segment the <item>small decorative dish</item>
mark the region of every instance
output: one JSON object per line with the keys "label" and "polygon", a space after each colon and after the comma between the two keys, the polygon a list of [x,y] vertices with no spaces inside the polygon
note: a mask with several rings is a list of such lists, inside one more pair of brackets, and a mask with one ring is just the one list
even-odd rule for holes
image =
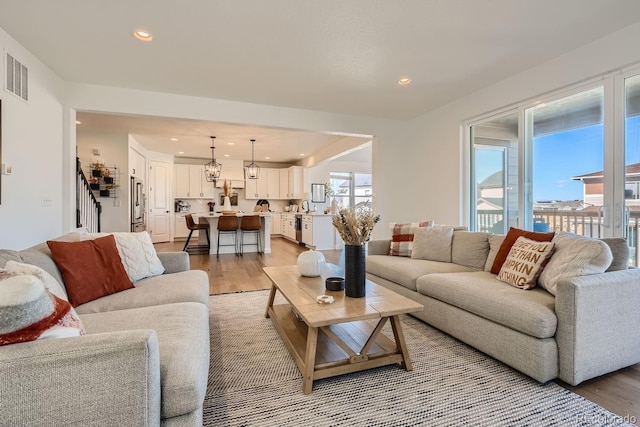
{"label": "small decorative dish", "polygon": [[345,286],[345,283],[344,278],[338,277],[330,277],[325,280],[325,285],[327,290],[336,291],[340,291],[344,290]]}

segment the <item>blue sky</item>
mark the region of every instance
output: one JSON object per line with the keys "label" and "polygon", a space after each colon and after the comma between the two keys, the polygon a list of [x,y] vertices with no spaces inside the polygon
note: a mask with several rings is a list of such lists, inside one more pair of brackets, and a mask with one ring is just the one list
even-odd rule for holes
{"label": "blue sky", "polygon": [[[603,170],[603,125],[595,125],[582,128],[535,138],[533,154],[533,174],[534,178],[533,193],[533,201],[552,200],[582,200],[583,184],[579,181],[571,180],[571,177]],[[627,119],[625,134],[627,139],[625,156],[627,164],[640,162],[640,115]],[[480,181],[499,169],[502,161],[502,156],[500,152],[483,150],[477,153],[476,162],[476,175]]]}

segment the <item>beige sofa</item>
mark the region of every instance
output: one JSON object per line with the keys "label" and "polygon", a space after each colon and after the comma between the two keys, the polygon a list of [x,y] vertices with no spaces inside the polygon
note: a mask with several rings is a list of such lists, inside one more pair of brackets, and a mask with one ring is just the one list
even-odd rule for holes
{"label": "beige sofa", "polygon": [[[207,385],[209,364],[209,278],[204,271],[190,271],[188,254],[181,252],[157,253],[165,269],[164,274],[135,282],[135,288],[108,295],[75,308],[86,330],[86,336],[41,340],[0,346],[0,416],[3,425],[158,426],[201,426],[203,403]],[[0,268],[9,260],[36,265],[50,273],[64,286],[62,278],[45,243],[22,251],[0,250]]]}
{"label": "beige sofa", "polygon": [[559,378],[573,386],[594,377],[640,362],[640,276],[640,269],[627,269],[629,251],[625,240],[619,239],[604,239],[612,250],[613,262],[605,273],[562,278],[557,285],[555,296],[540,287],[529,290],[522,290],[500,281],[489,271],[504,236],[455,230],[451,245],[451,262],[442,262],[389,255],[390,240],[369,241],[366,265],[368,279],[424,304],[424,309],[414,316],[541,382]]}

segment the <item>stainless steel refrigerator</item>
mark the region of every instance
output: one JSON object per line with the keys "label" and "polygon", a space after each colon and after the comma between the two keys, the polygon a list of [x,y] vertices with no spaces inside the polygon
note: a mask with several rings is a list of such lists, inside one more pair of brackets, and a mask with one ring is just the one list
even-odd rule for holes
{"label": "stainless steel refrigerator", "polygon": [[145,222],[145,199],[143,182],[139,178],[131,177],[130,180],[130,189],[131,199],[130,203],[131,209],[131,232],[137,232],[143,231],[146,229]]}

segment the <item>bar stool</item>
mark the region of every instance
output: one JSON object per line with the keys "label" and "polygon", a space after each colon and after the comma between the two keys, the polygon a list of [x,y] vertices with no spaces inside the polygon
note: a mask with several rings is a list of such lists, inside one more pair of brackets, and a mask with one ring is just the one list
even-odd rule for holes
{"label": "bar stool", "polygon": [[[220,246],[234,246],[234,251],[236,255],[239,255],[237,245],[237,241],[238,219],[236,215],[223,215],[218,218],[218,223],[217,228],[218,232],[217,247],[217,258],[219,258],[219,250]],[[233,244],[220,244],[220,237],[224,234],[231,234],[233,237]]]}
{"label": "bar stool", "polygon": [[[245,245],[256,245],[258,250],[258,254],[262,254],[261,241],[260,237],[261,223],[259,215],[248,215],[242,217],[240,228],[241,235],[240,250],[240,255],[243,255],[243,249]],[[247,233],[256,235],[256,243],[244,243],[244,237]]]}
{"label": "bar stool", "polygon": [[188,246],[194,230],[205,230],[207,240],[206,253],[209,253],[210,247],[209,225],[207,221],[207,223],[197,224],[195,223],[191,214],[187,214],[185,217],[187,227],[190,231],[187,240],[184,245],[183,250],[189,252],[190,250],[194,251],[201,251],[206,248],[202,245],[194,246],[190,248]]}

